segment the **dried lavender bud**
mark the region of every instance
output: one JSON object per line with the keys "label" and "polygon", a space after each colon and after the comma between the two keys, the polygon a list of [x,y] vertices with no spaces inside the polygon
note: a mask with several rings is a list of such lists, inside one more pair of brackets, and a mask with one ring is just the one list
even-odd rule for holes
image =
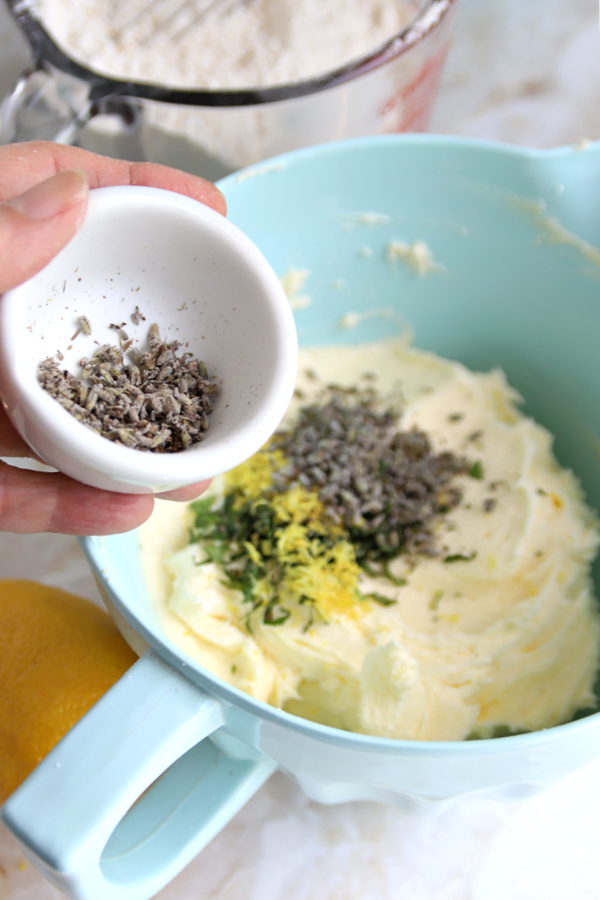
{"label": "dried lavender bud", "polygon": [[[177,354],[180,345],[177,341],[165,342],[160,337],[158,326],[155,322],[149,329],[147,350],[132,348],[129,352],[130,363],[123,359],[131,341],[120,325],[111,326],[118,331],[122,346],[104,345],[98,348],[92,357],[80,360],[80,373],[74,374],[61,368],[55,359],[47,358],[38,365],[38,376],[41,386],[76,418],[108,439],[136,449],[165,453],[185,449],[202,440],[208,426],[214,398],[219,392],[219,386],[212,381],[204,364],[189,353]],[[135,317],[143,318],[137,307]]]}
{"label": "dried lavender bud", "polygon": [[142,314],[137,304],[131,316],[131,320],[133,324],[137,325],[141,323],[141,321],[145,321],[146,317]]}
{"label": "dried lavender bud", "polygon": [[346,530],[355,546],[359,564],[390,559],[402,552],[411,555],[438,555],[438,550],[433,531],[434,520],[456,507],[462,498],[462,492],[454,480],[457,475],[468,475],[473,463],[446,451],[436,454],[427,435],[418,429],[398,430],[399,413],[388,408],[379,410],[373,392],[330,388],[327,402],[302,407],[294,428],[275,434],[273,445],[281,450],[288,463],[274,474],[274,485],[282,490],[296,483],[309,490],[317,491],[330,518]]}
{"label": "dried lavender bud", "polygon": [[92,333],[92,329],[91,325],[89,321],[86,316],[81,316],[78,321],[79,327],[82,333],[86,335],[90,335]]}

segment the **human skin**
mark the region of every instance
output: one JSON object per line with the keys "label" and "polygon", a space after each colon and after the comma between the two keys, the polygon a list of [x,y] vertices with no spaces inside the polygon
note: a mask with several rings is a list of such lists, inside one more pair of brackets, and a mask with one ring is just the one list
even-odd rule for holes
{"label": "human skin", "polygon": [[[72,238],[83,221],[90,189],[115,185],[141,185],[162,188],[189,196],[225,215],[226,205],[223,196],[215,186],[201,178],[159,164],[118,160],[97,155],[81,149],[47,142],[31,142],[0,146],[0,294],[26,281],[47,264]],[[23,470],[0,460],[0,531],[19,533],[50,532],[81,535],[121,533],[135,528],[150,516],[154,503],[153,495],[132,495],[103,491],[80,483],[60,473]],[[32,452],[13,427],[0,405],[0,457],[33,457]],[[173,501],[190,501],[203,492],[208,481],[160,495]]]}

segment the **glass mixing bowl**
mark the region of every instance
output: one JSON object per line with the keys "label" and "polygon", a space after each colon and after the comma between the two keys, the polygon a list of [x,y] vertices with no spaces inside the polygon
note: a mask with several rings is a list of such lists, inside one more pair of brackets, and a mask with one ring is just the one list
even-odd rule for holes
{"label": "glass mixing bowl", "polygon": [[385,133],[426,130],[452,35],[458,0],[419,0],[416,13],[405,29],[361,58],[312,78],[270,86],[234,89],[177,88],[169,85],[107,76],[80,62],[56,43],[31,0],[7,0],[8,6],[32,50],[32,61],[0,108],[0,142],[7,143],[41,138],[64,143],[76,142],[105,153],[116,133],[130,139],[122,155],[172,164],[214,180],[237,169],[289,150],[348,137]]}

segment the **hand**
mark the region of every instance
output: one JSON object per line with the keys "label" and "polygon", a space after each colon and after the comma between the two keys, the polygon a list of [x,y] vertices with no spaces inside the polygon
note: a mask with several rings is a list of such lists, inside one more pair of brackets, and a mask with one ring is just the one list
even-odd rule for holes
{"label": "hand", "polygon": [[[190,196],[225,214],[225,201],[218,189],[205,180],[158,164],[129,162],[107,158],[76,148],[44,142],[0,146],[0,294],[26,281],[42,268],[64,247],[77,231],[85,214],[89,189],[111,185],[136,184],[163,188]],[[153,496],[112,493],[89,487],[60,474],[20,469],[0,461],[0,530],[20,533],[53,532],[78,535],[119,533],[137,527],[151,515],[154,503]],[[32,452],[12,426],[0,407],[0,457],[33,457]],[[166,499],[188,501],[199,495],[209,484],[203,483],[163,495]]]}

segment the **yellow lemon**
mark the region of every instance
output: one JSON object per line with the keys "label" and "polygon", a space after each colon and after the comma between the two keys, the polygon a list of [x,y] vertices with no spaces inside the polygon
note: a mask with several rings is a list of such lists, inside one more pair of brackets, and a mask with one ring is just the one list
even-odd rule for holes
{"label": "yellow lemon", "polygon": [[24,580],[0,580],[0,804],[22,782],[60,739],[132,664],[137,658],[106,612],[89,601],[56,588]]}

